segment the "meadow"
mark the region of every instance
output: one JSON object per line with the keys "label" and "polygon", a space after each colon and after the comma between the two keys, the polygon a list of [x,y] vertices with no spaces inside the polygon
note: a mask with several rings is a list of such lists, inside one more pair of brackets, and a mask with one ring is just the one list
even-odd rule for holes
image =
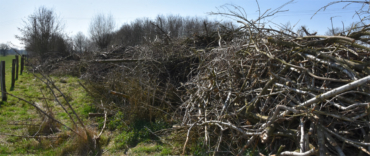
{"label": "meadow", "polygon": [[[8,95],[8,101],[0,101],[0,133],[0,155],[69,155],[73,154],[82,142],[77,142],[70,131],[61,125],[56,125],[57,128],[55,132],[47,132],[48,134],[42,134],[46,120],[44,116],[31,105],[17,98]],[[119,112],[118,115],[108,118],[107,125],[108,130],[104,132],[100,140],[102,147],[105,151],[103,155],[121,155],[127,152],[133,154],[138,155],[155,154],[160,155],[173,153],[170,147],[150,138],[148,132],[143,126],[147,126],[154,129],[159,126],[163,125],[163,123],[157,123],[157,125],[139,122],[133,130],[129,130],[123,124]],[[42,108],[47,108],[51,110],[54,117],[71,128],[73,126],[68,114],[72,114],[72,111],[64,112],[60,106],[56,104],[55,98],[51,95],[47,85],[37,78],[41,74],[32,73],[32,70],[24,70],[23,74],[19,76],[15,83],[15,87],[11,89],[11,60],[15,58],[15,55],[0,56],[0,61],[6,61],[6,88],[8,93],[34,103]],[[89,118],[88,114],[92,112],[97,112],[94,100],[78,82],[84,82],[76,77],[65,75],[63,76],[51,76],[49,77],[53,82],[63,93],[78,115],[89,129],[93,131],[100,131],[103,125],[104,117]],[[62,95],[58,94],[57,96],[64,106],[66,102]],[[127,133],[121,133],[117,129],[127,129]]]}
{"label": "meadow", "polygon": [[[35,137],[23,137],[30,135],[35,127],[40,126],[42,122],[42,116],[38,113],[34,107],[29,104],[14,97],[8,95],[8,99],[7,102],[2,101],[0,104],[0,127],[0,155],[17,154],[31,154],[54,155],[61,152],[60,150],[69,143],[54,139],[54,141],[42,141],[42,139]],[[55,113],[55,117],[68,125],[70,124],[68,120],[67,113],[63,112],[61,108],[53,104],[54,100],[49,94],[45,84],[40,81],[34,74],[29,71],[25,70],[22,75],[19,76],[15,83],[15,87],[11,89],[11,60],[15,58],[14,54],[3,57],[0,57],[0,61],[6,61],[6,88],[9,93],[22,98],[28,101],[44,106],[44,104],[49,103]],[[83,118],[87,118],[88,113],[91,111],[91,106],[92,98],[86,95],[85,91],[78,83],[78,78],[67,76],[62,77],[51,77],[60,90],[65,93],[69,101],[79,115]],[[61,134],[53,136],[58,138]],[[61,144],[55,148],[55,144]]]}

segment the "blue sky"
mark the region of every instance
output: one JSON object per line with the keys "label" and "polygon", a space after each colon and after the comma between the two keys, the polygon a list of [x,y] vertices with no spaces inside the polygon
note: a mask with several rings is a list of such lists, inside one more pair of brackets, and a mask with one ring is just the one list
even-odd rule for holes
{"label": "blue sky", "polygon": [[[48,8],[52,8],[59,16],[62,22],[65,26],[64,31],[67,35],[72,36],[80,31],[88,36],[88,30],[91,18],[97,14],[101,13],[108,14],[112,14],[117,23],[116,30],[123,24],[134,20],[143,17],[153,18],[159,14],[166,15],[173,14],[173,15],[207,17],[210,19],[216,18],[219,20],[228,20],[221,17],[211,16],[207,15],[208,12],[217,11],[217,7],[226,4],[232,4],[243,7],[248,15],[248,19],[254,19],[258,17],[257,5],[255,0],[103,0],[24,0],[0,0],[0,43],[4,43],[11,42],[19,48],[24,47],[15,37],[15,35],[20,35],[18,28],[24,25],[22,21],[26,19],[31,14],[40,6],[44,6]],[[282,9],[290,11],[281,13],[269,19],[275,23],[282,24],[289,22],[293,25],[299,22],[297,25],[306,25],[311,31],[318,31],[319,34],[324,34],[331,25],[330,17],[336,16],[333,20],[334,26],[342,27],[342,21],[347,26],[354,21],[358,21],[358,16],[353,17],[355,9],[360,9],[361,5],[355,4],[349,5],[346,9],[342,9],[345,4],[337,4],[328,8],[326,11],[320,11],[312,20],[311,17],[318,9],[334,0],[296,0]],[[262,12],[268,9],[274,9],[290,0],[258,0]],[[275,25],[270,23],[271,26]]]}

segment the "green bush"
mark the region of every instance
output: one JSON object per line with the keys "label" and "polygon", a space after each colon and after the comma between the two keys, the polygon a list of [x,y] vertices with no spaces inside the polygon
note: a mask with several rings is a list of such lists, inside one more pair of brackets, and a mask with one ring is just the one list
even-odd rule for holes
{"label": "green bush", "polygon": [[160,154],[163,155],[170,155],[172,152],[170,148],[163,148]]}
{"label": "green bush", "polygon": [[123,123],[123,113],[120,112],[115,115],[113,120],[111,120],[108,124],[108,129],[113,130],[117,129],[123,132],[114,139],[116,143],[116,149],[127,149],[127,148],[136,146],[138,143],[147,141],[148,140],[158,140],[158,138],[157,137],[152,135],[151,132],[146,128],[148,128],[153,131],[157,131],[169,127],[169,124],[166,123],[162,121],[151,122],[142,120],[137,120],[132,124],[128,126]]}
{"label": "green bush", "polygon": [[113,119],[111,119],[107,125],[107,128],[112,131],[116,129],[123,130],[126,125],[124,123],[124,114],[120,111],[114,115]]}
{"label": "green bush", "polygon": [[135,139],[134,138],[134,133],[132,132],[124,132],[126,131],[123,132],[115,138],[116,146],[115,148],[118,149],[127,149],[133,144]]}

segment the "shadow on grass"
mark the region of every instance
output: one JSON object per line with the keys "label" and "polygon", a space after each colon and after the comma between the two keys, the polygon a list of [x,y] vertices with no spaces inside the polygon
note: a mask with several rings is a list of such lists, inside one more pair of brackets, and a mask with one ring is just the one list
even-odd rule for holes
{"label": "shadow on grass", "polygon": [[12,87],[8,90],[10,91],[14,91],[14,87]]}

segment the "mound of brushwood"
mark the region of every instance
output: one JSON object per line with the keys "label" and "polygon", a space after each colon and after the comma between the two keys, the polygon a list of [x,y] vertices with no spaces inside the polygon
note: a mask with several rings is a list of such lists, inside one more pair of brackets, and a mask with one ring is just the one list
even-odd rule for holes
{"label": "mound of brushwood", "polygon": [[241,22],[245,26],[237,30],[244,30],[245,37],[234,36],[232,45],[227,46],[219,44],[218,48],[193,49],[182,44],[155,44],[123,48],[119,51],[115,50],[97,55],[91,60],[83,77],[91,83],[89,90],[98,97],[104,97],[103,101],[112,101],[107,110],[120,110],[128,114],[127,119],[141,118],[153,121],[157,119],[175,119],[180,123],[169,131],[181,129],[186,137],[180,138],[184,143],[183,154],[188,153],[193,144],[202,140],[208,152],[238,154],[243,154],[247,148],[279,155],[311,155],[315,154],[336,155],[346,155],[366,153],[370,154],[369,114],[370,88],[370,53],[367,47],[368,27],[354,30],[344,36],[316,36],[306,32],[306,36],[300,37],[293,32],[261,28]]}
{"label": "mound of brushwood", "polygon": [[187,136],[184,140],[183,155],[190,151],[187,145],[200,140],[193,137],[202,137],[207,151],[217,153],[241,154],[247,149],[254,149],[260,151],[267,151],[271,154],[290,155],[359,155],[363,153],[370,154],[370,58],[370,53],[367,45],[370,27],[366,26],[361,29],[349,33],[345,36],[316,36],[308,34],[303,38],[292,32],[286,33],[276,30],[261,28],[239,21],[243,26],[247,39],[238,44],[222,48],[215,48],[210,51],[196,54],[200,57],[197,74],[181,86],[186,91],[186,95],[182,96],[183,102],[180,107],[181,111],[178,115],[181,119],[181,123],[177,126],[188,131]]}
{"label": "mound of brushwood", "polygon": [[[38,57],[33,57],[32,61],[28,62],[28,66],[32,67],[33,71],[47,74],[58,75],[66,75],[79,76],[86,71],[86,65],[85,61],[81,60],[81,58],[82,54],[74,53],[71,54],[64,57],[50,57],[44,61]],[[83,57],[87,57],[88,56],[87,52]]]}
{"label": "mound of brushwood", "polygon": [[[216,33],[197,37],[202,43],[198,47],[218,44],[218,48],[193,49],[186,44],[173,41],[165,44],[155,43],[132,47],[118,47],[112,51],[81,57],[80,64],[81,77],[89,82],[87,89],[92,95],[110,104],[105,105],[106,109],[112,112],[123,111],[126,119],[132,121],[138,118],[153,121],[160,119],[179,122],[175,127],[155,134],[181,133],[179,140],[184,142],[182,154],[190,154],[193,145],[203,141],[205,153],[243,155],[250,150],[272,154],[287,155],[359,155],[365,153],[370,155],[370,72],[369,25],[349,31],[345,36],[317,36],[305,31],[306,35],[302,37],[292,31],[284,31],[254,26],[253,22],[238,22],[243,25],[237,33],[229,34],[227,38],[217,34],[219,38],[215,40]],[[226,47],[222,42],[226,40],[231,40]]]}
{"label": "mound of brushwood", "polygon": [[89,82],[88,89],[95,97],[101,98],[105,101],[111,101],[111,104],[105,106],[113,113],[120,111],[126,115],[125,119],[133,121],[137,119],[154,121],[157,119],[170,120],[172,114],[181,103],[181,92],[176,89],[181,86],[180,82],[184,83],[188,81],[188,76],[194,74],[192,70],[197,68],[198,59],[196,55],[192,55],[192,50],[185,46],[177,43],[170,44],[154,43],[153,44],[122,48],[104,53],[100,53],[93,59],[89,61],[89,65],[86,72],[82,77]]}

